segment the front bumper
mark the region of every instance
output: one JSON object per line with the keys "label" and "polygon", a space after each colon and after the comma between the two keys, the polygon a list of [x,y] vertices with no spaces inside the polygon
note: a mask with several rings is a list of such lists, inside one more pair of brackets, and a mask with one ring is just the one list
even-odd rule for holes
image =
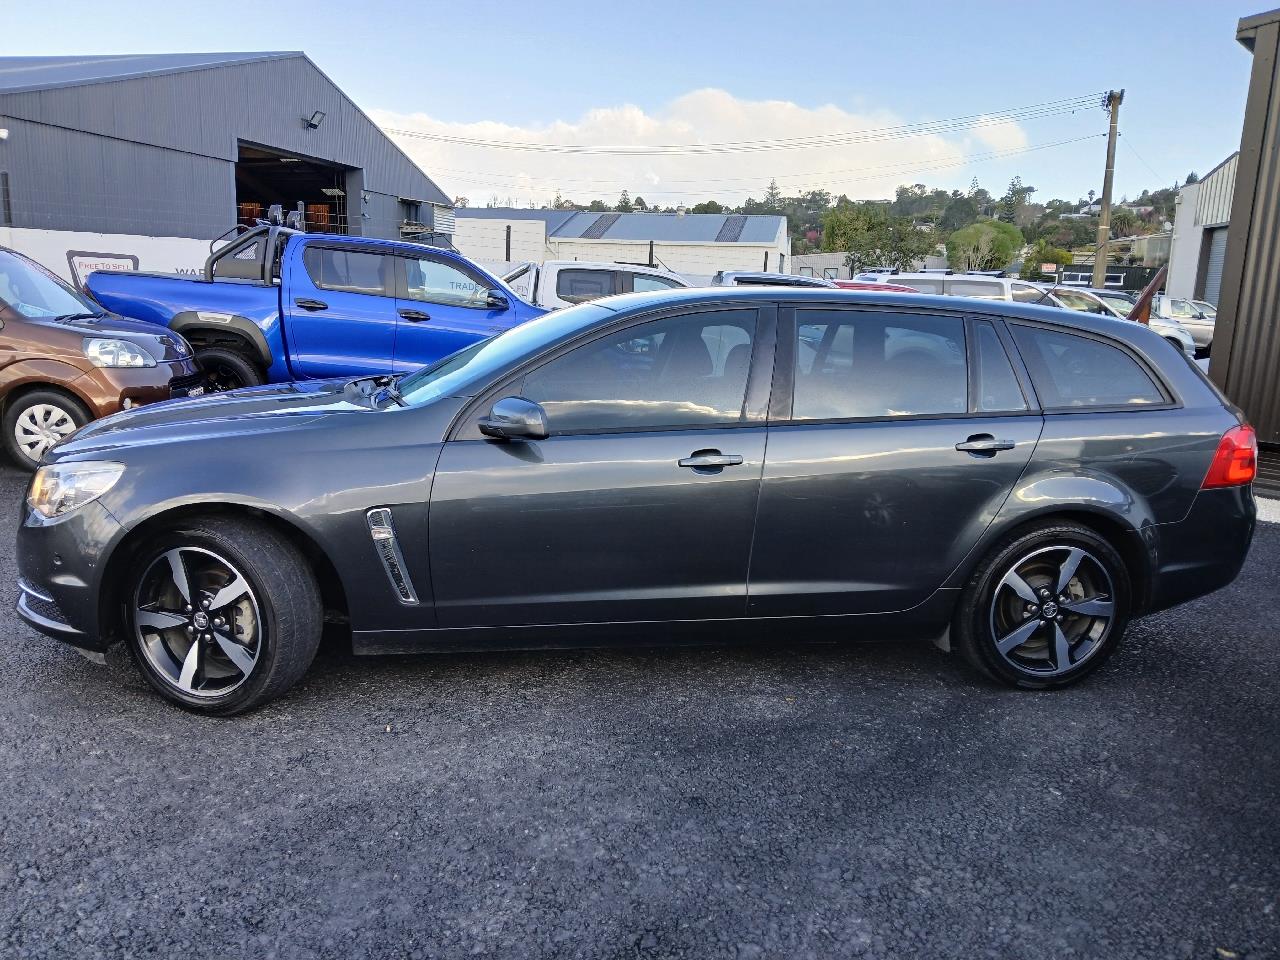
{"label": "front bumper", "polygon": [[129,407],[148,404],[188,395],[192,388],[200,386],[203,378],[192,357],[179,360],[165,360],[150,368],[91,368],[76,383],[77,392],[89,401],[95,419],[126,409],[126,400]]}
{"label": "front bumper", "polygon": [[19,597],[15,608],[23,620],[35,630],[85,650],[102,653],[113,640],[101,621],[103,560],[124,533],[124,529],[100,503],[92,502],[63,517],[50,522],[31,512],[23,503],[24,518],[16,537],[19,580]]}

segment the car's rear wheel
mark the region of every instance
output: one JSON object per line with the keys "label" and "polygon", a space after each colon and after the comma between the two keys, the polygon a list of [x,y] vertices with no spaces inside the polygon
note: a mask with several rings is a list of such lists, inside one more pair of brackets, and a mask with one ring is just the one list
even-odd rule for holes
{"label": "car's rear wheel", "polygon": [[57,442],[89,422],[92,417],[83,405],[69,396],[55,390],[42,389],[29,392],[10,402],[5,411],[3,422],[5,447],[12,460],[24,469],[34,470],[47,450]]}
{"label": "car's rear wheel", "polygon": [[1035,689],[1055,688],[1073,684],[1097,669],[1116,648],[1127,624],[1131,593],[1127,569],[1119,553],[1095,531],[1074,523],[1050,523],[1030,529],[997,547],[977,568],[966,588],[957,611],[954,633],[960,650],[976,667],[1013,686]]}
{"label": "car's rear wheel", "polygon": [[302,554],[284,538],[270,529],[234,520],[220,519],[191,522],[174,528],[153,539],[132,563],[127,586],[126,637],[139,666],[151,685],[170,701],[197,712],[226,716],[252,709],[282,695],[298,681],[313,659],[322,630],[322,608],[315,578]]}
{"label": "car's rear wheel", "polygon": [[205,375],[206,389],[212,392],[221,392],[251,386],[259,385],[265,382],[265,377],[260,369],[241,354],[229,349],[214,347],[196,349],[195,357]]}

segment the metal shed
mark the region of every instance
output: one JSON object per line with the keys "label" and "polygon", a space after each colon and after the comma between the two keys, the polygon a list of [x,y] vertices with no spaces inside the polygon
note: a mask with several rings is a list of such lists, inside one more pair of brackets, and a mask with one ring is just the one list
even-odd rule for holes
{"label": "metal shed", "polygon": [[0,58],[0,153],[0,228],[213,240],[241,220],[260,216],[274,202],[292,209],[301,202],[310,228],[393,238],[427,231],[449,220],[450,199],[304,54],[300,51],[122,56]]}
{"label": "metal shed", "polygon": [[[1254,54],[1230,218],[1226,239],[1210,373],[1212,379],[1244,410],[1265,445],[1280,445],[1280,9],[1239,20],[1236,39]],[[1274,447],[1263,454],[1275,457]]]}

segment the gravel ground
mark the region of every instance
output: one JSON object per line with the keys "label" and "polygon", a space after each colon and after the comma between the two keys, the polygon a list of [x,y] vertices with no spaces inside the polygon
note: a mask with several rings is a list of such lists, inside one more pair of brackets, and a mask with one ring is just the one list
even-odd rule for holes
{"label": "gravel ground", "polygon": [[[164,706],[120,656],[101,669],[0,614],[0,957],[662,957],[1251,958],[1276,956],[1280,937],[1280,712],[1280,651],[1272,618],[1280,565],[1280,526],[1262,525],[1243,577],[1227,591],[1135,625],[1124,648],[1083,687],[1055,694],[1015,693],[978,680],[959,661],[924,645],[433,656],[366,660],[326,651],[294,696],[240,720],[208,721]],[[9,542],[23,478],[0,472],[0,541]],[[1,558],[1,609],[14,603],[12,557]]]}

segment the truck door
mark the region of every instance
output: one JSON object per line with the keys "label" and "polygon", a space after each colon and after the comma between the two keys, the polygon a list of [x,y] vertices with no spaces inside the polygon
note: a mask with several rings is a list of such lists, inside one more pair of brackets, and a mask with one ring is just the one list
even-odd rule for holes
{"label": "truck door", "polygon": [[295,376],[303,378],[349,377],[392,373],[398,319],[395,295],[395,258],[373,246],[362,247],[357,244],[308,240],[299,254],[294,253],[282,287],[282,307],[286,315],[291,366]]}
{"label": "truck door", "polygon": [[400,295],[397,301],[398,323],[395,344],[395,369],[397,373],[409,372],[513,326],[516,313],[511,304],[495,306],[490,299],[491,281],[454,260],[429,254],[400,257]]}

